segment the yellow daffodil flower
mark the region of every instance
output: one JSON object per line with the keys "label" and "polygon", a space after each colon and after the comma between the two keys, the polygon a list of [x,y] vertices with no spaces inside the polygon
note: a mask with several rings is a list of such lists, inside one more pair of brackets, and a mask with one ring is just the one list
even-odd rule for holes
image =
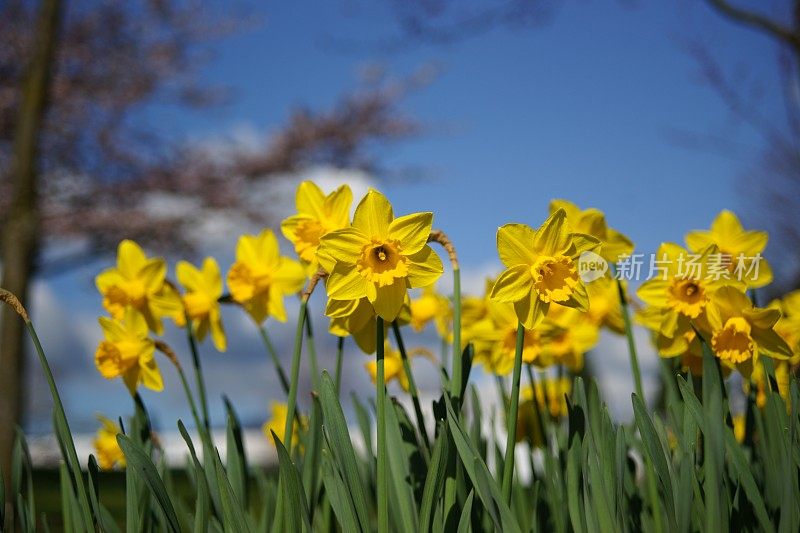
{"label": "yellow daffodil flower", "polygon": [[599,328],[583,313],[575,309],[560,307],[552,307],[541,327],[542,358],[550,364],[561,364],[574,372],[579,372],[584,367],[584,357],[587,352],[596,346],[599,339]]}
{"label": "yellow daffodil flower", "polygon": [[[767,401],[767,391],[770,386],[768,382],[767,373],[763,363],[754,365],[753,370],[748,381],[743,381],[743,386],[745,393],[749,392],[751,387],[755,387],[756,393],[755,397],[756,405],[760,408],[765,408]],[[784,360],[774,361],[774,376],[780,397],[790,405],[790,393],[791,371],[789,362]]]}
{"label": "yellow daffodil flower", "polygon": [[126,459],[117,441],[116,436],[122,432],[118,425],[111,420],[101,415],[97,415],[101,425],[93,441],[93,445],[96,451],[98,466],[104,470],[110,470],[117,466],[124,468],[126,465]]}
{"label": "yellow daffodil flower", "polygon": [[716,245],[720,253],[724,256],[727,269],[750,288],[763,287],[771,282],[773,277],[770,265],[761,256],[768,242],[768,234],[764,231],[749,231],[744,229],[736,215],[732,211],[722,210],[712,223],[710,230],[698,230],[689,232],[686,236],[686,243],[692,251],[699,252],[711,245]]}
{"label": "yellow daffodil flower", "polygon": [[[329,332],[334,335],[340,337],[352,336],[359,348],[366,354],[376,353],[376,333],[377,323],[374,309],[366,297],[356,300],[337,300],[329,299],[327,304],[325,313],[330,319]],[[404,304],[396,320],[399,326],[410,322],[409,305]],[[390,324],[384,322],[384,338],[387,338]]]}
{"label": "yellow daffodil flower", "polygon": [[[482,364],[487,370],[498,375],[508,374],[513,368],[516,349],[516,340],[518,321],[512,304],[493,301],[489,301],[487,306],[488,314],[486,319],[474,325],[471,330],[475,346],[474,362],[478,364]],[[542,367],[550,363],[542,358],[542,345],[539,330],[526,330],[523,341],[522,362],[530,364],[535,364]]]}
{"label": "yellow daffodil flower", "polygon": [[590,304],[586,315],[588,319],[599,327],[605,327],[616,333],[624,334],[625,328],[617,281],[607,276],[603,276],[586,284]]}
{"label": "yellow daffodil flower", "polygon": [[711,303],[708,307],[707,317],[711,332],[710,345],[715,354],[723,362],[734,365],[747,377],[758,362],[759,355],[764,355],[779,359],[788,359],[792,354],[791,347],[772,329],[780,317],[780,310],[755,308],[745,294],[733,287],[722,287],[714,292],[711,297]]}
{"label": "yellow daffodil flower", "polygon": [[326,196],[316,184],[310,181],[304,181],[298,186],[296,194],[296,206],[298,213],[287,218],[281,224],[281,230],[283,234],[294,246],[296,252],[304,265],[309,276],[314,274],[318,269],[317,251],[321,237],[333,230],[349,227],[349,213],[352,200],[352,193],[348,185],[343,185]]}
{"label": "yellow daffodil flower", "polygon": [[800,290],[796,290],[785,295],[782,299],[771,302],[768,307],[781,310],[782,316],[775,325],[774,329],[787,343],[793,349],[793,355],[790,362],[793,366],[800,363]]}
{"label": "yellow daffodil flower", "polygon": [[[634,317],[636,322],[651,330],[656,348],[660,356],[664,358],[671,358],[680,357],[681,368],[685,371],[690,371],[693,375],[702,376],[702,346],[700,340],[690,322],[681,319],[670,337],[660,331],[663,320],[663,310],[649,306],[637,311]],[[709,329],[705,321],[705,314],[695,322],[697,327],[705,331]],[[723,373],[730,372],[728,368],[723,366]]]}
{"label": "yellow daffodil flower", "polygon": [[[288,407],[286,403],[272,401],[270,404],[270,419],[262,425],[262,430],[268,440],[274,444],[274,440],[272,434],[273,431],[281,442],[285,442],[285,433],[286,421],[288,414]],[[300,432],[306,429],[308,424],[307,418],[300,415],[299,420],[295,420],[292,427],[292,442],[300,442]]]}
{"label": "yellow daffodil flower", "polygon": [[122,321],[100,316],[99,321],[105,337],[99,344],[95,354],[95,365],[106,380],[121,377],[131,393],[135,393],[138,384],[141,383],[146,387],[156,391],[163,391],[163,380],[154,357],[155,346],[153,340],[148,337],[148,327],[144,316],[132,307],[127,307]]}
{"label": "yellow daffodil flower", "polygon": [[599,253],[603,258],[612,263],[617,262],[621,256],[630,255],[634,248],[632,241],[627,237],[619,232],[607,226],[604,213],[598,209],[592,208],[582,210],[575,204],[566,200],[557,199],[550,201],[550,214],[555,213],[559,208],[565,211],[569,231],[590,235],[599,240],[601,244]]}
{"label": "yellow daffodil flower", "polygon": [[746,417],[742,414],[732,416],[734,437],[739,444],[743,443],[746,435]]}
{"label": "yellow daffodil flower", "polygon": [[437,331],[440,337],[444,338],[448,338],[450,334],[450,325],[452,321],[452,310],[449,299],[437,292],[432,284],[422,289],[422,295],[417,298],[411,300],[410,305],[411,320],[410,325],[417,332],[422,331],[427,324],[432,321],[435,323]]}
{"label": "yellow daffodil flower", "polygon": [[[393,380],[397,380],[404,391],[408,391],[409,387],[409,381],[403,365],[402,357],[399,351],[392,348],[387,341],[384,347],[384,368],[385,382],[387,385]],[[374,384],[377,382],[377,362],[373,359],[364,365]]]}
{"label": "yellow daffodil flower", "polygon": [[589,309],[589,300],[586,289],[578,274],[576,262],[582,252],[596,249],[599,244],[597,239],[588,235],[567,232],[566,211],[558,208],[537,231],[524,224],[507,224],[497,230],[497,247],[500,258],[507,268],[498,278],[491,292],[491,299],[501,302],[513,303],[517,317],[527,329],[533,329],[546,315],[551,302],[585,311]]}
{"label": "yellow daffodil flower", "polygon": [[95,283],[103,298],[103,306],[113,318],[120,319],[124,316],[126,307],[130,306],[142,313],[150,330],[157,335],[163,334],[162,317],[170,317],[181,327],[184,323],[183,308],[179,296],[172,286],[165,283],[167,268],[165,260],[161,258],[148,258],[138,244],[130,240],[124,240],[118,245],[117,266],[105,270],[96,277]]}
{"label": "yellow daffodil flower", "polygon": [[242,235],[238,240],[236,252],[236,260],[228,272],[227,280],[232,298],[244,308],[259,325],[270,316],[284,323],[287,318],[283,299],[288,295],[296,293],[301,289],[305,281],[305,272],[299,262],[281,255],[276,237],[271,230],[267,229],[256,235]]}
{"label": "yellow daffodil flower", "polygon": [[176,271],[178,280],[187,292],[183,297],[186,314],[191,321],[194,334],[198,340],[202,342],[210,331],[213,342],[217,350],[223,353],[226,349],[226,339],[221,318],[220,306],[218,299],[223,295],[223,284],[219,266],[213,258],[206,257],[200,269],[185,261],[178,261]]}
{"label": "yellow daffodil flower", "polygon": [[522,388],[517,421],[516,443],[527,440],[535,447],[542,447],[544,441],[537,414],[537,409],[541,417],[548,416],[555,420],[567,415],[566,395],[571,393],[571,380],[567,378],[548,378],[543,385],[540,381],[536,383],[536,392],[529,386]]}
{"label": "yellow daffodil flower", "polygon": [[380,192],[371,189],[356,208],[352,227],[333,231],[322,237],[318,253],[320,264],[329,274],[326,285],[329,297],[338,300],[356,300],[366,296],[375,309],[377,315],[390,322],[397,317],[406,298],[408,289],[428,286],[434,283],[443,272],[442,260],[427,243],[432,223],[432,213],[417,213],[394,218],[392,206]]}

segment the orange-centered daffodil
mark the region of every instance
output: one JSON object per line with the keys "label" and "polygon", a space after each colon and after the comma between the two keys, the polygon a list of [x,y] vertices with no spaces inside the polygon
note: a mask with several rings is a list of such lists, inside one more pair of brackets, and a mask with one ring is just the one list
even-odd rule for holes
{"label": "orange-centered daffodil", "polygon": [[398,315],[406,298],[408,289],[427,286],[435,282],[443,272],[441,260],[427,243],[432,223],[432,213],[417,213],[395,218],[391,204],[380,192],[371,189],[356,208],[352,227],[333,231],[321,237],[318,255],[320,264],[329,274],[326,284],[329,297],[336,300],[354,300],[366,297],[373,306],[377,315],[388,321],[394,320]]}
{"label": "orange-centered daffodil", "polygon": [[283,300],[287,295],[299,292],[305,281],[305,272],[299,262],[281,255],[276,237],[271,230],[267,229],[256,235],[242,235],[237,243],[236,258],[227,275],[227,281],[233,299],[244,307],[253,319],[260,324],[271,315],[283,323],[287,318]]}
{"label": "orange-centered daffodil", "polygon": [[347,227],[349,223],[349,214],[352,201],[352,193],[348,185],[343,185],[326,196],[316,184],[310,181],[304,181],[298,187],[296,194],[296,206],[298,213],[285,219],[281,224],[281,230],[283,234],[294,246],[296,252],[304,265],[309,275],[313,275],[318,269],[317,251],[321,237],[331,231]]}
{"label": "orange-centered daffodil", "polygon": [[513,303],[518,320],[528,329],[534,328],[545,316],[551,303],[572,307],[585,311],[590,307],[586,289],[578,274],[577,260],[581,253],[598,248],[599,241],[590,235],[567,232],[566,211],[558,208],[536,231],[524,224],[507,224],[497,230],[497,248],[501,260],[507,268],[497,279],[491,293],[491,298],[499,302]]}
{"label": "orange-centered daffodil", "polygon": [[106,317],[98,318],[106,339],[99,343],[95,355],[95,365],[106,380],[121,377],[131,393],[135,393],[137,385],[141,383],[146,387],[156,391],[163,391],[163,380],[154,357],[155,346],[153,340],[148,337],[148,327],[144,316],[132,307],[126,307],[123,320],[117,320]]}
{"label": "orange-centered daffodil", "polygon": [[223,353],[226,349],[226,339],[221,318],[219,299],[223,293],[223,284],[219,266],[213,258],[206,257],[200,269],[185,261],[178,261],[176,268],[178,280],[187,292],[183,297],[186,314],[191,321],[194,334],[198,340],[202,342],[210,331],[215,348]]}

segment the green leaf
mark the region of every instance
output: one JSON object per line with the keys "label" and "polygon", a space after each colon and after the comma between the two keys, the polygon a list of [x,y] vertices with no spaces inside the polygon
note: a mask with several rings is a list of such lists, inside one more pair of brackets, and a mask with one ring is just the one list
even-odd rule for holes
{"label": "green leaf", "polygon": [[127,468],[132,469],[141,476],[149,488],[165,517],[166,523],[170,530],[176,533],[180,533],[180,526],[174,508],[164,485],[156,469],[149,456],[144,452],[140,446],[135,443],[127,436],[119,434],[117,440],[126,458]]}
{"label": "green leaf", "polygon": [[288,524],[294,525],[298,524],[298,513],[308,533],[312,531],[305,491],[298,471],[283,444],[273,430],[272,434],[277,450],[279,461],[280,486],[283,491],[283,502],[286,513],[286,517],[289,521]]}
{"label": "green leaf", "polygon": [[181,435],[189,448],[192,463],[197,494],[194,517],[194,524],[193,531],[196,533],[205,533],[208,529],[210,499],[206,476],[203,470],[203,467],[198,459],[194,445],[182,421],[178,419],[178,427]]}
{"label": "green leaf", "polygon": [[214,450],[212,458],[214,465],[222,510],[224,527],[226,532],[244,533],[251,531],[242,506],[238,500],[232,488],[217,450]]}
{"label": "green leaf", "polygon": [[387,446],[390,483],[393,487],[393,496],[392,509],[398,512],[400,519],[396,525],[400,531],[412,532],[417,531],[417,514],[411,482],[411,476],[408,461],[403,444],[403,437],[397,415],[395,402],[390,402],[386,412],[386,440],[393,445]]}
{"label": "green leaf", "polygon": [[303,485],[305,488],[307,504],[309,508],[309,520],[313,523],[315,510],[317,506],[319,483],[320,461],[322,446],[322,411],[319,400],[318,395],[312,394],[312,409],[306,443],[306,449],[303,458],[302,473]]}
{"label": "green leaf", "polygon": [[471,520],[473,500],[474,500],[474,490],[471,490],[463,506],[461,517],[458,524],[457,533],[470,533],[472,530]]}
{"label": "green leaf", "polygon": [[754,507],[755,513],[758,520],[763,531],[772,532],[774,528],[769,516],[761,494],[751,471],[752,466],[748,462],[741,447],[736,440],[732,431],[729,427],[725,433],[725,442],[729,457],[746,495]]}
{"label": "green leaf", "polygon": [[479,497],[489,513],[498,529],[505,532],[519,532],[520,528],[513,514],[504,499],[496,483],[492,477],[485,463],[480,456],[474,449],[468,436],[458,421],[449,398],[445,395],[445,400],[449,427],[464,468],[477,490]]}
{"label": "green leaf", "polygon": [[[673,531],[677,528],[675,521],[675,509],[673,487],[669,467],[660,442],[653,422],[648,413],[641,399],[634,392],[632,396],[635,419],[647,456],[651,460],[660,484],[666,506],[667,519]],[[654,517],[655,520],[660,520],[660,517]]]}
{"label": "green leaf", "polygon": [[322,377],[320,401],[323,412],[325,430],[330,441],[329,448],[333,455],[336,465],[340,468],[343,479],[346,485],[360,525],[360,529],[365,532],[371,531],[365,493],[359,473],[355,454],[341,405],[336,394],[334,385],[327,371],[323,371]]}
{"label": "green leaf", "polygon": [[332,509],[341,526],[341,530],[347,532],[352,532],[363,531],[356,515],[356,511],[349,493],[349,491],[338,469],[334,464],[335,460],[332,455],[329,446],[323,449],[323,458],[322,462],[323,470],[323,482],[325,491],[329,498]]}
{"label": "green leaf", "polygon": [[581,486],[582,442],[579,434],[574,434],[567,456],[566,476],[567,492],[567,498],[569,514],[573,529],[577,533],[582,533],[586,530],[585,515],[581,497]]}
{"label": "green leaf", "polygon": [[223,397],[224,404],[227,412],[227,439],[226,454],[227,458],[226,469],[229,480],[234,493],[240,502],[248,502],[247,489],[248,474],[247,463],[243,442],[241,425],[237,416],[235,410],[227,397]]}
{"label": "green leaf", "polygon": [[434,444],[432,453],[430,466],[423,490],[422,498],[420,506],[420,511],[419,526],[422,531],[430,531],[432,526],[431,521],[434,515],[434,509],[443,489],[447,466],[450,439],[443,422],[441,422],[437,430],[438,436]]}

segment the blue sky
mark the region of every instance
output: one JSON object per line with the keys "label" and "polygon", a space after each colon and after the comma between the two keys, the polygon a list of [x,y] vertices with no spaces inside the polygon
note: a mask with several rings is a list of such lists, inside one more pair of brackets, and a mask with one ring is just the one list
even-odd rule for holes
{"label": "blue sky", "polygon": [[[269,132],[287,119],[292,106],[330,107],[344,91],[355,86],[358,73],[367,64],[380,63],[391,73],[402,76],[429,62],[439,65],[442,73],[428,86],[408,96],[401,109],[429,127],[425,135],[381,150],[382,161],[388,168],[423,167],[430,178],[420,182],[378,181],[399,214],[425,210],[435,211],[435,225],[445,230],[456,244],[464,267],[480,274],[496,263],[495,233],[498,226],[511,221],[538,225],[545,217],[550,198],[563,198],[605,210],[610,224],[632,237],[640,252],[653,252],[661,241],[681,239],[686,230],[706,227],[722,207],[743,212],[746,220],[758,220],[758,212],[740,192],[740,176],[758,157],[762,139],[735,119],[716,95],[697,80],[697,65],[681,45],[692,39],[706,43],[722,64],[734,70],[742,67],[765,88],[762,103],[767,115],[780,116],[773,45],[763,37],[722,20],[698,2],[642,2],[634,8],[601,1],[563,2],[550,21],[538,28],[512,31],[502,28],[446,46],[414,46],[391,54],[368,45],[398,34],[396,20],[382,2],[312,2],[303,0],[251,6],[263,22],[244,32],[212,44],[213,58],[201,72],[203,79],[233,88],[231,103],[201,114],[162,108],[142,116],[170,135],[192,141],[236,135],[240,131]],[[90,276],[113,261],[109,258],[38,285],[39,315],[51,314],[51,329],[43,335],[63,376],[68,407],[79,425],[89,427],[100,397],[112,417],[129,411],[121,385],[106,383],[92,370],[93,345],[101,336],[93,318],[102,312]],[[221,385],[213,393],[234,389],[249,421],[257,419],[267,397],[277,391],[274,380],[260,391],[258,379],[242,384],[235,375],[270,373],[261,353],[240,359],[210,362]],[[737,147],[735,157],[676,145],[668,133],[676,130],[721,136]],[[47,400],[34,392],[34,427],[48,424]],[[348,52],[324,46],[330,37],[364,44]],[[179,395],[167,399],[163,419],[171,420],[171,409],[186,409]],[[246,350],[261,350],[253,337],[248,337]],[[293,328],[276,325],[279,340]]]}

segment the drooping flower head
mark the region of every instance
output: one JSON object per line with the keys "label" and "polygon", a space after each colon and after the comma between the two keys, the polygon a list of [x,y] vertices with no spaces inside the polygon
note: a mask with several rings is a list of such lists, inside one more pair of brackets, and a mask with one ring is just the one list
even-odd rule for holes
{"label": "drooping flower head", "polygon": [[93,445],[96,451],[98,466],[104,470],[110,470],[117,466],[125,469],[126,463],[126,459],[117,441],[116,436],[122,432],[119,426],[111,420],[99,414],[97,417],[101,424],[93,441]]}
{"label": "drooping flower head", "polygon": [[[288,414],[288,407],[286,403],[272,401],[270,404],[270,419],[262,425],[262,430],[268,440],[274,444],[274,440],[272,434],[273,431],[282,442],[286,441],[285,435],[286,421]],[[301,415],[293,422],[292,429],[292,440],[295,442],[300,442],[300,432],[307,428],[308,422],[306,418]]]}
{"label": "drooping flower head", "polygon": [[150,330],[160,336],[163,332],[162,317],[171,317],[180,326],[184,324],[183,310],[179,295],[169,284],[165,283],[167,270],[166,261],[162,258],[148,258],[138,244],[130,240],[122,240],[118,246],[117,263],[116,267],[107,269],[98,275],[95,280],[96,285],[103,298],[103,306],[113,318],[120,319],[124,316],[126,307],[133,307],[142,314]]}
{"label": "drooping flower head", "polygon": [[179,261],[176,267],[177,279],[187,292],[183,297],[183,302],[186,314],[191,321],[194,334],[198,340],[202,342],[210,331],[215,348],[223,353],[226,349],[226,339],[221,318],[219,299],[223,293],[223,283],[218,263],[211,257],[205,257],[201,269],[185,261]]}
{"label": "drooping flower head", "polygon": [[728,210],[723,210],[717,216],[712,223],[710,230],[697,230],[689,232],[686,236],[686,243],[693,252],[700,252],[711,245],[715,245],[723,256],[726,268],[749,288],[763,287],[771,282],[773,277],[769,264],[761,256],[768,242],[768,234],[764,231],[755,231],[745,230],[736,215]]}
{"label": "drooping flower head", "polygon": [[555,199],[550,202],[550,213],[552,214],[561,209],[565,210],[567,223],[570,231],[589,235],[596,238],[600,243],[599,254],[608,261],[614,263],[618,261],[621,256],[628,255],[633,251],[634,245],[628,237],[608,226],[603,212],[595,208],[590,208],[583,210],[573,203],[562,199]]}
{"label": "drooping flower head", "polygon": [[121,320],[104,317],[98,318],[105,337],[98,345],[95,355],[95,365],[106,380],[121,377],[131,393],[134,394],[139,383],[148,388],[157,391],[163,390],[163,380],[154,357],[155,345],[153,340],[148,337],[148,327],[144,316],[132,307],[127,307]]}
{"label": "drooping flower head", "polygon": [[321,237],[333,230],[349,227],[349,214],[352,201],[352,193],[348,185],[342,185],[334,191],[326,196],[316,184],[310,181],[304,181],[298,187],[296,194],[296,206],[298,213],[287,218],[281,224],[281,230],[283,234],[294,246],[296,252],[306,268],[308,275],[313,275],[318,269],[317,251]]}
{"label": "drooping flower head", "polygon": [[711,304],[708,308],[708,322],[711,329],[710,345],[715,354],[722,362],[736,366],[745,376],[749,376],[757,363],[759,355],[765,355],[777,359],[788,359],[792,354],[791,347],[772,329],[780,317],[780,311],[775,309],[756,308],[743,292],[733,287],[722,287],[714,292],[711,297]]}
{"label": "drooping flower head", "polygon": [[322,236],[318,253],[320,264],[329,274],[326,283],[329,298],[337,300],[355,300],[366,297],[374,308],[377,315],[390,323],[398,316],[410,288],[424,287],[435,282],[443,272],[441,260],[427,243],[432,223],[432,213],[417,213],[395,218],[391,204],[380,192],[371,189],[355,209],[352,227],[334,231]]}
{"label": "drooping flower head", "polygon": [[273,316],[277,321],[285,322],[287,318],[283,300],[288,295],[296,293],[301,289],[305,281],[305,273],[300,263],[290,258],[281,256],[277,240],[273,232],[268,228],[257,235],[242,235],[238,240],[236,252],[236,260],[228,272],[227,280],[231,295],[236,302],[242,305],[254,320],[260,324],[268,317]]}
{"label": "drooping flower head", "polygon": [[492,290],[491,299],[502,302],[513,303],[517,317],[529,330],[542,321],[552,303],[586,311],[589,307],[589,300],[586,289],[579,276],[576,262],[581,253],[594,249],[600,244],[597,239],[588,235],[568,232],[565,211],[558,208],[536,231],[524,224],[508,224],[498,229],[497,238],[497,248],[501,260],[507,268],[498,278]]}

